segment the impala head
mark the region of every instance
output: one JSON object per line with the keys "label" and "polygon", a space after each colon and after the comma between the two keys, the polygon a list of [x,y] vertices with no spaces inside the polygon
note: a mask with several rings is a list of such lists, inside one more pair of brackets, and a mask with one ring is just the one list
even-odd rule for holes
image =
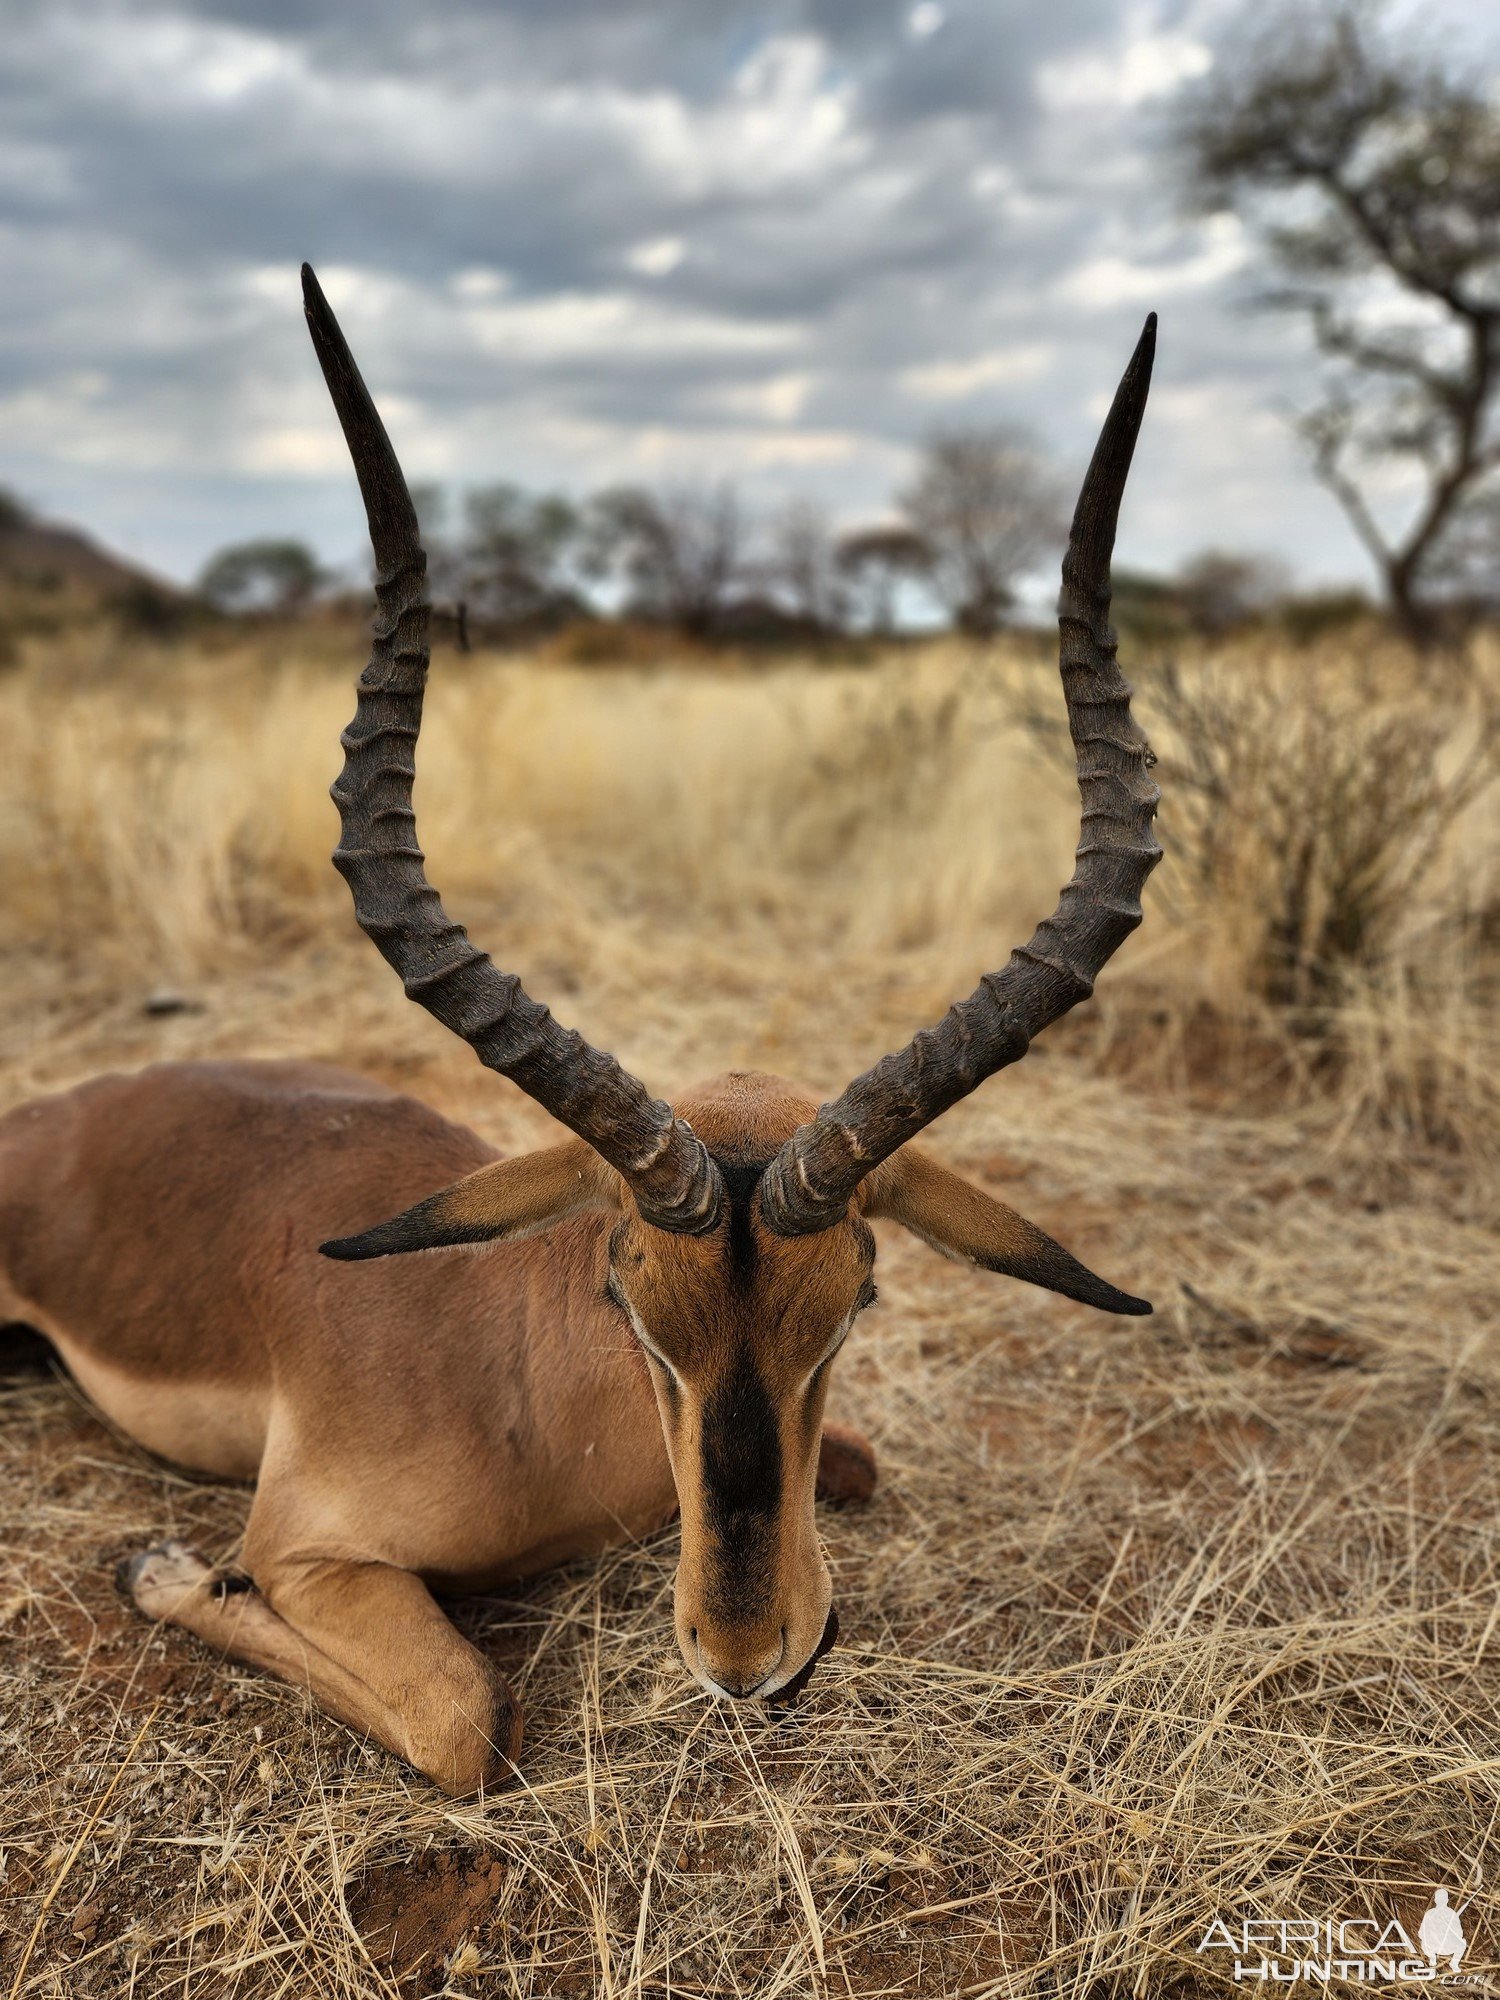
{"label": "impala head", "polygon": [[1150,830],[1158,796],[1107,625],[1110,560],[1118,508],[1145,402],[1154,343],[1153,317],[1117,393],[1081,493],[1062,573],[1062,676],[1079,764],[1083,832],[1074,873],[1053,916],[971,995],[820,1108],[776,1077],[725,1075],[682,1095],[676,1112],[536,1003],[452,924],[425,878],[411,807],[413,760],[428,662],[426,568],[410,498],[392,447],[314,276],[303,267],[308,323],[359,477],[375,554],[379,613],[335,796],[344,826],[335,862],[350,883],[359,921],[420,1002],[576,1135],[556,1148],[492,1165],[363,1234],[323,1246],[335,1258],[357,1259],[533,1235],[584,1209],[609,1217],[602,1288],[646,1356],[683,1517],[675,1618],[686,1665],[712,1691],[735,1697],[771,1695],[802,1679],[837,1630],[812,1510],[823,1409],[832,1362],[856,1317],[875,1298],[873,1217],[889,1217],[948,1255],[1119,1314],[1151,1308],[1092,1274],[1049,1236],[909,1143],[936,1116],[1025,1052],[1034,1035],[1090,992],[1099,968],[1140,920],[1140,887],[1160,854]]}

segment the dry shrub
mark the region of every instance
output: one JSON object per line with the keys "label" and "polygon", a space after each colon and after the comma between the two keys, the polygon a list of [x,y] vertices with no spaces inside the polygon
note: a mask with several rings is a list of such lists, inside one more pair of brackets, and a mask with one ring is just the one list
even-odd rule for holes
{"label": "dry shrub", "polygon": [[1500,762],[1500,709],[1490,660],[1476,656],[1466,683],[1446,675],[1435,690],[1424,678],[1426,663],[1379,647],[1353,653],[1244,651],[1212,657],[1191,671],[1172,661],[1149,674],[1169,854],[1162,890],[1175,919],[1215,957],[1218,1005],[1283,1042],[1285,1080],[1296,1090],[1336,1088],[1345,1117],[1367,1117],[1396,1132],[1463,1144],[1492,1142],[1500,1112],[1494,1077],[1495,905]]}
{"label": "dry shrub", "polygon": [[1172,747],[1159,758],[1159,778],[1171,802],[1177,884],[1185,884],[1207,919],[1234,912],[1249,990],[1272,1005],[1305,1008],[1338,999],[1348,973],[1368,974],[1390,963],[1403,941],[1432,914],[1423,894],[1470,809],[1500,774],[1500,707],[1476,686],[1472,719],[1421,699],[1409,673],[1403,686],[1361,656],[1303,661],[1254,654],[1213,660],[1191,675],[1174,659],[1151,674],[1150,701]]}

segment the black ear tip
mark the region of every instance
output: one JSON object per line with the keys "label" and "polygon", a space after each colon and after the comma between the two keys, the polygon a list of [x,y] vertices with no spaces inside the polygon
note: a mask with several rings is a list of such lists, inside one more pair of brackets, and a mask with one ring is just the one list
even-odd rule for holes
{"label": "black ear tip", "polygon": [[[1158,324],[1158,314],[1153,310],[1146,317],[1143,333],[1154,338]],[[309,268],[304,265],[304,272]]]}
{"label": "black ear tip", "polygon": [[1154,1310],[1150,1302],[1124,1292],[1101,1281],[1100,1289],[1087,1298],[1087,1302],[1105,1311],[1122,1316],[1151,1316]]}
{"label": "black ear tip", "polygon": [[347,1238],[327,1240],[318,1246],[319,1254],[334,1261],[361,1261],[377,1253],[365,1247],[365,1237],[355,1236]]}

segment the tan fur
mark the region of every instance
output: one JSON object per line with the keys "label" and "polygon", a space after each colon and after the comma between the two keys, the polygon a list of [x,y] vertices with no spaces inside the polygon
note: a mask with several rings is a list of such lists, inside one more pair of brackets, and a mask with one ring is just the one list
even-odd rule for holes
{"label": "tan fur", "polygon": [[[178,1620],[216,1645],[312,1686],[326,1706],[458,1792],[503,1774],[515,1742],[514,1706],[427,1593],[477,1591],[652,1530],[678,1501],[647,1366],[623,1314],[605,1298],[609,1212],[570,1214],[547,1231],[469,1255],[444,1253],[349,1266],[318,1257],[317,1246],[464,1176],[460,1202],[498,1199],[530,1228],[575,1203],[581,1169],[595,1199],[618,1201],[618,1182],[575,1142],[502,1164],[476,1135],[373,1083],[317,1064],[193,1063],[100,1078],[0,1120],[0,1316],[38,1326],[107,1417],[164,1457],[224,1477],[259,1476],[243,1551],[265,1619],[234,1600],[187,1592]],[[445,1687],[471,1722],[419,1755],[424,1715]],[[369,1646],[389,1664],[392,1688],[350,1704],[371,1673]]]}
{"label": "tan fur", "polygon": [[[372,1082],[313,1064],[197,1063],[101,1078],[0,1120],[0,1314],[40,1327],[105,1415],[159,1454],[218,1476],[257,1477],[242,1557],[255,1589],[225,1593],[200,1558],[175,1546],[136,1558],[131,1581],[140,1608],[311,1690],[325,1707],[459,1793],[502,1778],[519,1748],[520,1715],[498,1674],[441,1613],[431,1593],[478,1591],[648,1531],[682,1510],[675,1626],[687,1666],[715,1694],[768,1694],[802,1676],[825,1642],[832,1593],[812,1510],[821,1468],[844,1495],[868,1495],[875,1474],[868,1444],[822,1423],[833,1348],[871,1292],[874,1243],[863,1212],[889,1214],[945,1248],[1030,1275],[1042,1234],[912,1149],[879,1171],[842,1220],[813,1236],[777,1237],[759,1214],[756,1171],[813,1111],[812,1101],[779,1079],[739,1072],[683,1092],[677,1107],[719,1161],[732,1198],[710,1234],[674,1235],[643,1223],[618,1176],[578,1139],[503,1162],[475,1134]],[[454,1238],[481,1254],[379,1255]]]}

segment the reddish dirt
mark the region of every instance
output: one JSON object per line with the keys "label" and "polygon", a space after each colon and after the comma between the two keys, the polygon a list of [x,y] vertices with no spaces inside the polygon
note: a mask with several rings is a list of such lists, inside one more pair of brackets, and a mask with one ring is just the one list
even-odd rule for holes
{"label": "reddish dirt", "polygon": [[482,1945],[493,1933],[496,1902],[506,1874],[501,1861],[447,1851],[422,1857],[414,1863],[391,1863],[368,1871],[349,1896],[350,1914],[376,1965],[399,1981],[421,1983],[447,1969],[467,1940]]}

